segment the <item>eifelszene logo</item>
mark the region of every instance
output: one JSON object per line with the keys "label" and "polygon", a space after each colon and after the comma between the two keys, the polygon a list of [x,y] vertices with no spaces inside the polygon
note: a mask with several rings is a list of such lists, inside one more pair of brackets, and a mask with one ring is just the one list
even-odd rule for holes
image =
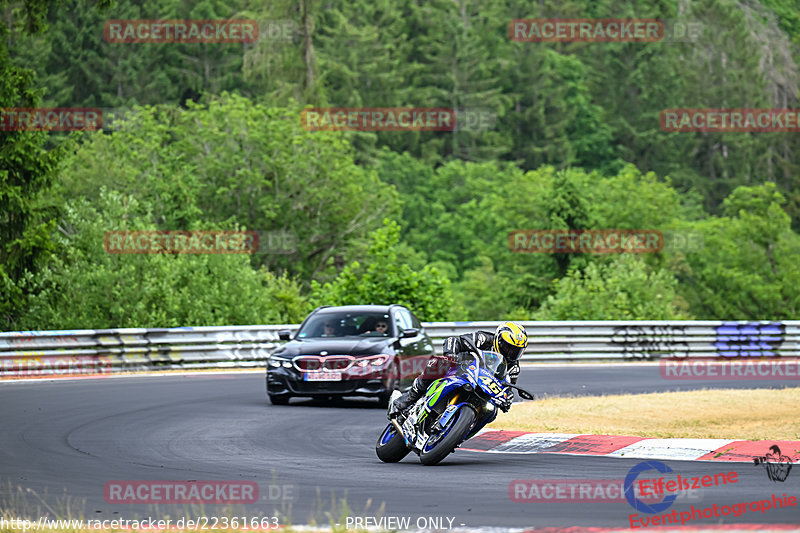
{"label": "eifelszene logo", "polygon": [[774,482],[785,482],[792,468],[792,461],[790,457],[782,454],[778,445],[773,445],[769,448],[769,452],[764,456],[756,457],[753,458],[755,466],[764,465],[767,471],[768,478]]}

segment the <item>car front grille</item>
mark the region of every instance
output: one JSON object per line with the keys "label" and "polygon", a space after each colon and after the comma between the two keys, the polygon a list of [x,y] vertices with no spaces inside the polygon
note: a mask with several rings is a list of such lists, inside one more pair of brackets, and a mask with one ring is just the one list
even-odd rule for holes
{"label": "car front grille", "polygon": [[329,382],[321,381],[312,382],[300,381],[292,383],[291,387],[297,394],[306,393],[331,393],[342,394],[352,392],[357,388],[357,381],[333,381]]}
{"label": "car front grille", "polygon": [[343,372],[350,368],[353,364],[356,358],[349,355],[331,355],[325,356],[301,355],[293,358],[293,364],[295,369],[301,372],[310,372],[333,371]]}

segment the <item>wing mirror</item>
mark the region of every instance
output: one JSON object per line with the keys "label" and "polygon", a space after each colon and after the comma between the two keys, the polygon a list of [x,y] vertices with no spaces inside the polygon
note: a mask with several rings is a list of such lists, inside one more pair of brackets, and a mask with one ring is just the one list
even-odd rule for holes
{"label": "wing mirror", "polygon": [[535,399],[532,393],[529,392],[515,385],[508,384],[506,385],[510,387],[517,390],[519,394],[520,397],[526,400],[533,400]]}
{"label": "wing mirror", "polygon": [[419,335],[420,330],[417,328],[408,328],[410,329],[405,329],[400,331],[399,337],[402,338],[406,338],[415,337]]}
{"label": "wing mirror", "polygon": [[518,389],[520,397],[526,400],[534,400],[534,396],[530,393],[527,391],[520,389]]}
{"label": "wing mirror", "polygon": [[291,340],[291,331],[289,330],[279,330],[278,333],[279,339],[287,341]]}

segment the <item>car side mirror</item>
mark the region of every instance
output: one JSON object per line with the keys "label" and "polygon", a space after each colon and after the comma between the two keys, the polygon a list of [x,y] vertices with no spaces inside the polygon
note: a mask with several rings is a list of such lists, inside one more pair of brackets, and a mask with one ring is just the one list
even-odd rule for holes
{"label": "car side mirror", "polygon": [[291,340],[291,331],[289,330],[279,330],[278,333],[279,339],[287,341]]}
{"label": "car side mirror", "polygon": [[410,329],[405,329],[400,331],[400,335],[399,336],[400,338],[404,338],[415,337],[419,335],[420,330],[416,328],[408,328]]}

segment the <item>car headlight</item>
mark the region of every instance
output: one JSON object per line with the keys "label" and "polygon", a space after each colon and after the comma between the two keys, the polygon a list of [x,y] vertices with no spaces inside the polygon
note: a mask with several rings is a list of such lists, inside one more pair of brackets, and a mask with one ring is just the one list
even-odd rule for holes
{"label": "car headlight", "polygon": [[281,358],[273,357],[269,358],[268,365],[273,368],[278,368],[282,366],[286,368],[291,368],[292,366],[291,362]]}
{"label": "car headlight", "polygon": [[389,356],[385,355],[377,355],[373,356],[370,356],[358,359],[355,363],[354,366],[362,368],[369,366],[379,367],[384,365],[389,359]]}

